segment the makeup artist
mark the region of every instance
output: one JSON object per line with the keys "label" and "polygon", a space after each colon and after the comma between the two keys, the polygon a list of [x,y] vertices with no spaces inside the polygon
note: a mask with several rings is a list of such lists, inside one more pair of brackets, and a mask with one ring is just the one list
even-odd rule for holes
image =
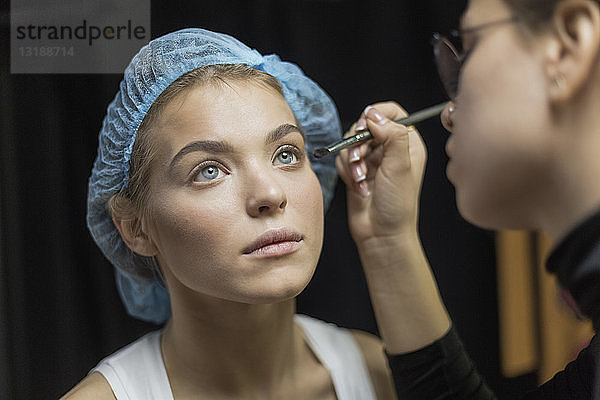
{"label": "makeup artist", "polygon": [[[581,313],[592,319],[597,330],[600,320],[600,4],[597,0],[470,0],[460,24],[464,53],[457,52],[447,39],[436,35],[434,47],[440,73],[451,100],[441,115],[444,126],[451,132],[446,148],[450,160],[447,169],[448,179],[455,185],[457,206],[465,219],[483,228],[540,230],[550,235],[556,243],[546,267],[572,295]],[[465,351],[440,298],[433,275],[421,247],[417,231],[418,203],[425,153],[419,134],[391,121],[406,114],[396,103],[381,103],[367,108],[349,134],[366,125],[376,139],[368,143],[342,151],[337,159],[337,168],[348,187],[349,224],[363,263],[375,311],[400,399],[495,399]],[[588,347],[558,375],[523,398],[530,399],[599,399],[597,370],[600,347],[596,335]]]}

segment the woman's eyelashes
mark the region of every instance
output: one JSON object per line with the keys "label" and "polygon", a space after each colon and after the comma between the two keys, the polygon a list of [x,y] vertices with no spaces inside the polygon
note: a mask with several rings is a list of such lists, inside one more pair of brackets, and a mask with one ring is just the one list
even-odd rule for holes
{"label": "woman's eyelashes", "polygon": [[216,161],[205,161],[201,163],[192,171],[191,176],[193,183],[208,183],[216,181],[222,178],[230,173],[222,164]]}
{"label": "woman's eyelashes", "polygon": [[472,42],[472,43],[466,46],[463,52],[461,59],[461,64],[465,64],[471,55],[475,47],[477,42]]}
{"label": "woman's eyelashes", "polygon": [[[190,182],[197,184],[204,184],[217,182],[233,172],[222,163],[215,160],[207,160],[198,164],[190,173]],[[274,153],[270,163],[276,167],[292,168],[301,166],[306,157],[305,151],[294,145],[284,145],[278,147]]]}
{"label": "woman's eyelashes", "polygon": [[305,156],[305,152],[296,146],[292,145],[285,145],[278,148],[273,159],[273,165],[278,166],[290,166],[295,165],[300,163],[304,160]]}

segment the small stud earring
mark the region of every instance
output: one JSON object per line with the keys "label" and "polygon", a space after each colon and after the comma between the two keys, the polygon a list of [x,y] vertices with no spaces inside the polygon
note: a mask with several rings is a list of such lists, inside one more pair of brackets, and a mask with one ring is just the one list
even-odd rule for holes
{"label": "small stud earring", "polygon": [[555,87],[559,89],[563,89],[566,85],[566,79],[564,75],[562,74],[558,74],[553,77],[553,83]]}

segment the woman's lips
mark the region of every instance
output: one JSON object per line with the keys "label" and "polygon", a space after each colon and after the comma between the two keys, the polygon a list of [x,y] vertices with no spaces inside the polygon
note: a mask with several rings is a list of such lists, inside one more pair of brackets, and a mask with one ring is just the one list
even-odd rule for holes
{"label": "woman's lips", "polygon": [[445,146],[445,151],[448,158],[452,158],[453,138],[451,135],[450,136],[447,140]]}
{"label": "woman's lips", "polygon": [[300,246],[304,236],[292,229],[286,228],[268,229],[243,250],[243,254],[262,257],[282,256],[296,251]]}

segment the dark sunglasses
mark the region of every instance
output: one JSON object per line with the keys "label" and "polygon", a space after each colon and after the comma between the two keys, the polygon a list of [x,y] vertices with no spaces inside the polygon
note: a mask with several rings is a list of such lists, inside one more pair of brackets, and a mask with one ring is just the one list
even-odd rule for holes
{"label": "dark sunglasses", "polygon": [[[448,96],[451,100],[455,100],[456,96],[458,92],[461,69],[467,59],[470,52],[473,48],[471,47],[467,53],[463,52],[462,46],[459,46],[460,52],[450,39],[435,32],[432,38],[432,43],[435,61],[441,81]],[[508,23],[517,22],[517,17],[512,17],[459,30],[453,30],[450,35],[452,39],[460,42],[461,37],[467,34],[475,33],[489,27]]]}

